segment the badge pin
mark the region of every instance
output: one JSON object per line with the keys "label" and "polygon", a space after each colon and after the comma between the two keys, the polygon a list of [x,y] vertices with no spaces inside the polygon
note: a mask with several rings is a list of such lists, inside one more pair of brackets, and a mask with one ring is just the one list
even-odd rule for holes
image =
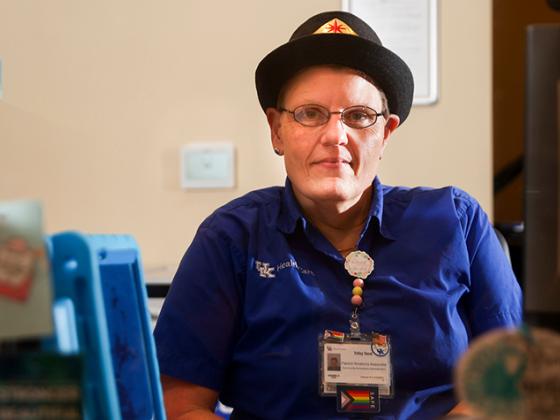
{"label": "badge pin", "polygon": [[317,29],[313,34],[345,34],[350,35],[357,36],[357,33],[348,25],[343,21],[337,18],[335,18],[330,20]]}
{"label": "badge pin", "polygon": [[365,279],[373,272],[374,266],[374,262],[372,258],[366,253],[362,251],[354,251],[349,254],[346,257],[344,266],[346,270],[351,276],[360,278]]}
{"label": "badge pin", "polygon": [[372,349],[376,355],[381,356],[386,356],[389,352],[389,347],[388,340],[386,335],[379,334],[377,333],[373,333],[372,336]]}

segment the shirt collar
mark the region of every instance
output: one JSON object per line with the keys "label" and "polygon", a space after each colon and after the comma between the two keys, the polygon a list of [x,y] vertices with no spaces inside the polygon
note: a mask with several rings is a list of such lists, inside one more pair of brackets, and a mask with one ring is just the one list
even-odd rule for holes
{"label": "shirt collar", "polygon": [[385,238],[394,240],[396,238],[387,223],[387,217],[383,218],[384,212],[384,190],[385,188],[377,177],[375,177],[372,186],[373,186],[372,201],[368,217],[364,231],[365,232],[372,220],[376,221],[379,232]]}
{"label": "shirt collar", "polygon": [[281,207],[278,223],[278,228],[283,232],[287,234],[293,233],[296,227],[298,220],[302,219],[302,223],[307,223],[303,215],[293,192],[292,184],[288,178],[286,178]]}
{"label": "shirt collar", "polygon": [[[305,229],[306,224],[308,223],[303,214],[293,192],[293,188],[290,180],[286,177],[285,187],[283,195],[283,200],[278,222],[278,228],[283,232],[287,234],[293,233],[296,228],[298,221],[301,220],[302,225]],[[384,187],[376,176],[372,185],[373,188],[372,201],[364,230],[364,232],[369,228],[372,221],[373,220],[381,235],[388,239],[395,239],[395,235],[391,231],[389,227],[383,224],[383,219]]]}

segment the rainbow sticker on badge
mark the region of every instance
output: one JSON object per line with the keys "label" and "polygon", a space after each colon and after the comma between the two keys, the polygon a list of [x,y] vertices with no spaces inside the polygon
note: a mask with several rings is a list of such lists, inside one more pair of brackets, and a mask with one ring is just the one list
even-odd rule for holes
{"label": "rainbow sticker on badge", "polygon": [[323,335],[323,339],[326,341],[330,341],[343,342],[345,337],[345,333],[337,331],[331,330],[325,330]]}
{"label": "rainbow sticker on badge", "polygon": [[359,386],[339,385],[336,387],[337,391],[337,411],[343,413],[380,413],[379,393],[377,386]]}
{"label": "rainbow sticker on badge", "polygon": [[365,279],[373,272],[374,266],[374,262],[372,258],[365,252],[361,251],[354,251],[346,256],[344,266],[346,270],[351,276],[360,278]]}

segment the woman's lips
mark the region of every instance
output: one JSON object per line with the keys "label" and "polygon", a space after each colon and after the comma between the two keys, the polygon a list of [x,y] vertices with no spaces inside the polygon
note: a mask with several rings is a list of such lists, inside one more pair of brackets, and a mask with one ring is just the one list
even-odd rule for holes
{"label": "woman's lips", "polygon": [[343,167],[347,165],[351,166],[351,162],[347,160],[342,158],[327,158],[325,159],[321,159],[315,162],[314,163],[314,164],[324,168],[333,169],[337,169]]}

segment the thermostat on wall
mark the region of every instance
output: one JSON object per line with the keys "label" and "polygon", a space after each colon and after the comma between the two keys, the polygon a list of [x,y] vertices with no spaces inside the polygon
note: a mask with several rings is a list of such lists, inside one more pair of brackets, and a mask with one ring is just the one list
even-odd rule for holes
{"label": "thermostat on wall", "polygon": [[227,142],[209,142],[205,143],[195,143],[184,145],[181,150],[181,186],[183,189],[194,188],[233,188],[235,175],[234,148],[233,143]]}

